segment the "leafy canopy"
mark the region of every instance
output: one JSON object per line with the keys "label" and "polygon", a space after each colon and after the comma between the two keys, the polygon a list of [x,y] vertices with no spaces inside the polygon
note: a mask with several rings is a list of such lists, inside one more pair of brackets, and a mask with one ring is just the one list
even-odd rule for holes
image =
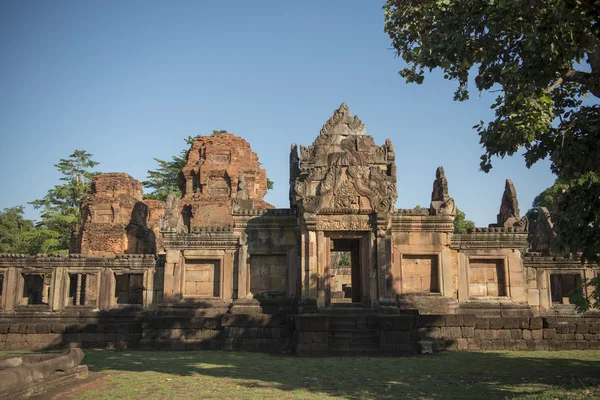
{"label": "leafy canopy", "polygon": [[92,179],[97,173],[90,170],[99,164],[91,159],[93,155],[84,150],[76,150],[66,159],[60,159],[58,164],[54,165],[63,176],[59,179],[64,182],[49,190],[43,198],[30,202],[36,209],[41,209],[41,221],[37,224],[36,229],[32,234],[36,236],[32,240],[47,244],[45,251],[68,251],[72,232],[74,227],[81,220],[80,208],[84,198],[88,191]]}
{"label": "leafy canopy", "polygon": [[565,251],[581,252],[582,261],[600,262],[600,164],[600,15],[600,0],[387,0],[384,6],[385,23],[384,30],[391,38],[393,47],[408,65],[399,72],[409,82],[423,83],[426,71],[442,69],[445,79],[456,81],[458,85],[454,95],[455,100],[462,101],[469,98],[469,84],[474,82],[476,90],[500,93],[491,107],[495,112],[494,119],[486,123],[481,121],[475,126],[485,151],[481,158],[480,168],[487,173],[492,167],[491,158],[511,155],[523,148],[527,167],[549,156],[552,171],[558,176],[559,186],[542,196],[551,196],[560,188],[560,193],[555,199],[553,218],[557,232],[556,244]]}
{"label": "leafy canopy", "polygon": [[461,234],[467,233],[475,228],[475,222],[466,219],[466,214],[462,211],[456,207],[456,213],[454,221],[454,233]]}

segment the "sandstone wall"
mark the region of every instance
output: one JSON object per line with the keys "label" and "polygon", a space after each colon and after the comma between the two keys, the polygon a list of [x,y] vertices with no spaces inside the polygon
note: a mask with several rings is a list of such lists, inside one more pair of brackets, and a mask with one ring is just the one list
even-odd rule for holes
{"label": "sandstone wall", "polygon": [[162,239],[158,229],[158,218],[164,209],[164,203],[153,201],[142,201],[142,184],[125,173],[105,173],[99,175],[93,180],[90,193],[84,200],[82,206],[82,222],[75,232],[71,253],[78,253],[109,256],[117,254],[154,254],[162,250]]}

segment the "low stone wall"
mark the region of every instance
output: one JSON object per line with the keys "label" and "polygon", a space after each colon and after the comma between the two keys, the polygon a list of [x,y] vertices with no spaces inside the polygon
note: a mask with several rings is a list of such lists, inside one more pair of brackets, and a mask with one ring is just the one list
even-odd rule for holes
{"label": "low stone wall", "polygon": [[539,350],[600,349],[600,317],[518,317],[484,318],[467,315],[394,315],[334,316],[314,314],[298,315],[239,314],[201,315],[161,315],[140,312],[115,315],[72,316],[51,313],[19,317],[0,315],[0,350],[35,350],[73,347],[92,348],[122,348],[178,350],[196,350],[205,349],[254,351],[276,353],[295,351],[299,356],[340,355],[408,355],[420,352],[420,341],[430,341],[434,351],[453,350]]}
{"label": "low stone wall", "polygon": [[[430,341],[434,351],[453,350],[555,350],[586,349],[600,349],[600,318],[572,317],[517,317],[483,318],[472,315],[378,315],[374,325],[359,329],[340,331],[345,335],[354,334],[355,338],[364,337],[363,333],[370,330],[377,330],[378,342],[376,348],[370,347],[368,351],[360,350],[365,348],[358,340],[354,341],[349,337],[346,355],[365,355],[369,354],[390,355],[417,354],[421,348],[419,341]],[[303,315],[296,318],[296,354],[303,356],[317,356],[337,353],[331,343],[338,333],[331,325],[331,316]]]}
{"label": "low stone wall", "polygon": [[41,315],[24,318],[0,318],[0,350],[33,350],[66,348],[71,347],[94,348],[130,348],[154,350],[158,349],[171,350],[198,350],[202,349],[258,351],[265,352],[287,352],[290,348],[290,337],[294,335],[288,329],[288,317],[276,315],[256,314],[225,314],[213,316],[165,316],[137,313],[115,316],[79,317],[53,315]]}

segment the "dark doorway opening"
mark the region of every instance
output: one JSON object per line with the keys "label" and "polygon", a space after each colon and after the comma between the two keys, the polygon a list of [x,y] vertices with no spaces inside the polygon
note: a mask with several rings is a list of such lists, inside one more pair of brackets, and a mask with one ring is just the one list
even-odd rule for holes
{"label": "dark doorway opening", "polygon": [[557,304],[573,304],[574,302],[573,296],[576,294],[576,290],[581,286],[581,276],[578,274],[550,274],[552,303]]}
{"label": "dark doorway opening", "polygon": [[331,239],[330,260],[330,299],[331,303],[362,303],[363,299],[362,292],[361,265],[360,260],[360,239]]}

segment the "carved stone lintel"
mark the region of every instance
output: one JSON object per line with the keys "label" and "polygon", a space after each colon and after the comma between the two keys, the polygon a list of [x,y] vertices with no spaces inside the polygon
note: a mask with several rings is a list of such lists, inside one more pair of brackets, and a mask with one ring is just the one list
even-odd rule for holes
{"label": "carved stone lintel", "polygon": [[372,224],[368,215],[332,215],[330,216],[319,216],[316,220],[316,230],[321,231],[368,231],[372,230]]}

